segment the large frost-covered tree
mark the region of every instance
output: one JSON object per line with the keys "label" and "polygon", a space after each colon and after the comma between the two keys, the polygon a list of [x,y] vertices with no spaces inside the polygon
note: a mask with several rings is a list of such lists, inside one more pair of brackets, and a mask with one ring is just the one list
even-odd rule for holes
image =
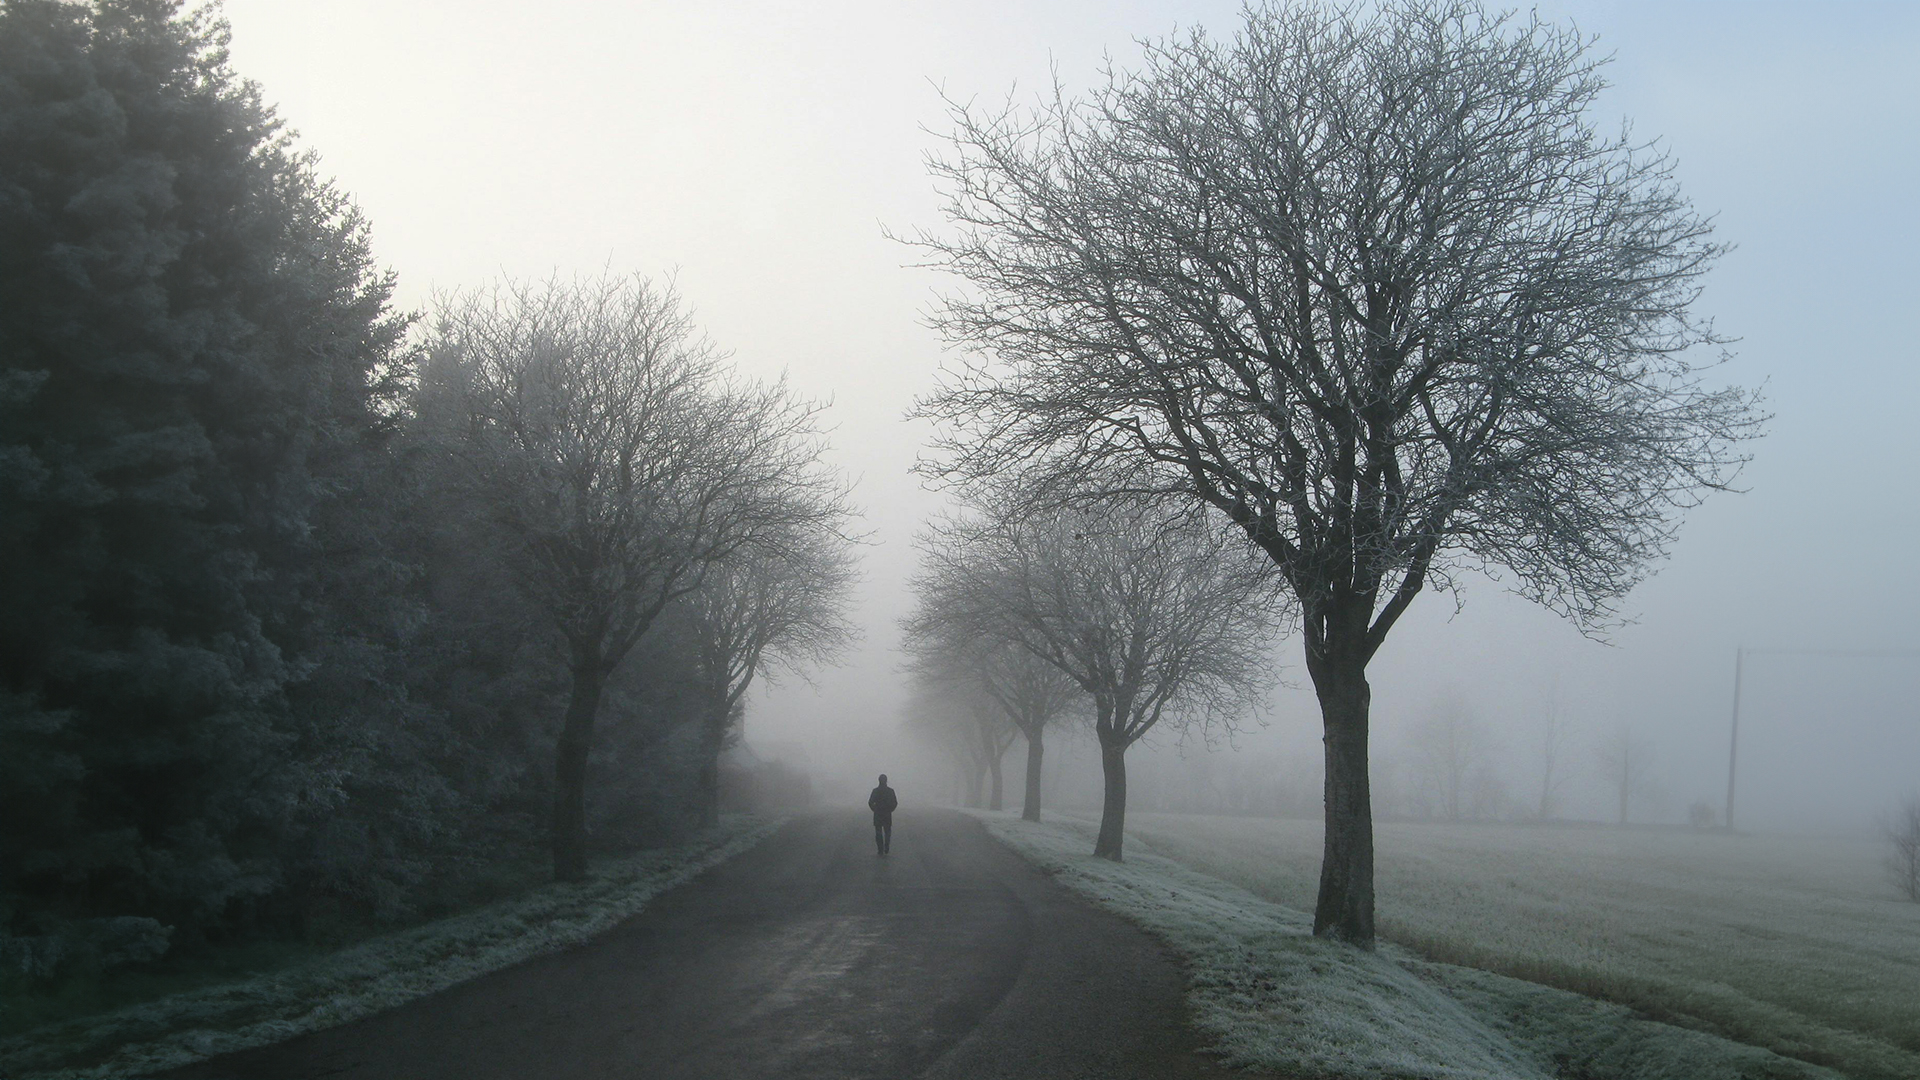
{"label": "large frost-covered tree", "polygon": [[1191,499],[1227,516],[1270,561],[1301,608],[1307,671],[1320,700],[1324,732],[1326,831],[1314,931],[1368,945],[1375,937],[1367,666],[1410,603],[1462,570],[1493,569],[1528,597],[1590,625],[1601,623],[1672,541],[1679,511],[1728,483],[1759,420],[1752,394],[1703,384],[1693,357],[1715,334],[1691,313],[1702,278],[1722,249],[1676,185],[1671,162],[1654,148],[1598,133],[1591,119],[1605,62],[1574,29],[1484,11],[1471,0],[1401,0],[1375,5],[1256,4],[1230,41],[1195,32],[1147,44],[1137,72],[1114,71],[1084,98],[1061,92],[1032,109],[954,106],[951,149],[931,166],[949,196],[950,229],[919,238],[927,252],[966,285],[935,317],[949,339],[978,356],[924,404],[943,423],[941,472],[964,481],[1039,462],[1065,481]]}
{"label": "large frost-covered tree", "polygon": [[423,432],[450,464],[446,474],[495,525],[511,575],[562,655],[570,687],[556,751],[551,837],[556,878],[578,880],[586,870],[586,783],[596,720],[607,681],[669,605],[697,590],[710,566],[751,555],[798,558],[801,547],[837,530],[847,517],[843,481],[822,462],[817,405],[797,398],[784,384],[752,385],[728,373],[674,291],[638,277],[608,277],[577,282],[519,283],[445,300],[436,314],[419,396]]}

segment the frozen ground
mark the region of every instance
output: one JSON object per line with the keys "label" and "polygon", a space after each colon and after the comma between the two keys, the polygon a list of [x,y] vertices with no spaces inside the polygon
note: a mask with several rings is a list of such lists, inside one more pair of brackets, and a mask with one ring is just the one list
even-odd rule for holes
{"label": "frozen ground", "polygon": [[[731,816],[686,844],[596,865],[585,883],[545,886],[518,898],[369,941],[316,961],[259,977],[166,998],[111,1013],[46,1027],[0,1042],[0,1076],[82,1078],[145,1075],[215,1055],[267,1044],[371,1014],[484,974],[591,938],[641,910],[651,898],[759,842],[780,823],[778,819]],[[55,1069],[78,1060],[82,1067]]]}
{"label": "frozen ground", "polygon": [[[1378,916],[1381,935],[1430,959],[1497,972],[1627,1005],[1639,1012],[1832,1067],[1853,1077],[1920,1078],[1920,906],[1896,900],[1881,876],[1879,850],[1866,839],[1757,836],[1671,830],[1394,823],[1376,831]],[[1156,852],[1296,910],[1311,910],[1317,879],[1322,829],[1317,822],[1142,814],[1129,816],[1131,850]]]}
{"label": "frozen ground", "polygon": [[[1630,1008],[1468,967],[1430,962],[1391,944],[1371,953],[1311,937],[1305,908],[1272,902],[1236,885],[1153,854],[1155,834],[1228,866],[1258,863],[1263,847],[1215,847],[1208,821],[1152,818],[1131,841],[1127,863],[1118,865],[1090,857],[1093,822],[1075,817],[1035,826],[1010,815],[982,814],[991,832],[1071,887],[1134,919],[1159,935],[1189,962],[1194,1019],[1228,1061],[1293,1075],[1338,1078],[1504,1078],[1588,1080],[1742,1080],[1835,1077],[1837,1073],[1713,1035],[1647,1019]],[[1289,872],[1283,866],[1256,867],[1249,877]],[[1448,903],[1474,905],[1468,893],[1456,892]],[[1241,843],[1260,843],[1257,832]]]}

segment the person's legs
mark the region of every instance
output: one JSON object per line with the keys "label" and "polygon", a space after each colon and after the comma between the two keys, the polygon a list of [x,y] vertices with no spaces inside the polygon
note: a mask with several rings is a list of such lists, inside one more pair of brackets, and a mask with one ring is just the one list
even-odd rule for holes
{"label": "person's legs", "polygon": [[881,828],[882,835],[881,844],[881,851],[884,855],[890,851],[891,831],[891,822],[889,818]]}
{"label": "person's legs", "polygon": [[874,823],[876,847],[877,854],[886,854],[886,840],[883,831],[886,827],[877,818]]}

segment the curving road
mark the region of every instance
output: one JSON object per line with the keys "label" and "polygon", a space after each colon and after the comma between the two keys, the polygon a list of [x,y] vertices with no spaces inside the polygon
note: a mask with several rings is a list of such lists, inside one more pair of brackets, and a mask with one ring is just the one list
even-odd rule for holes
{"label": "curving road", "polygon": [[646,911],[588,944],[506,969],[380,1015],[273,1046],[201,1062],[169,1075],[229,1078],[549,1078],[906,1078],[1192,1078],[1237,1076],[1199,1055],[1184,1019],[1182,976],[1176,961],[1143,932],[1071,895],[989,838],[980,824],[955,812],[897,812],[891,856],[876,858],[865,813],[824,813],[801,816],[763,844],[657,899]]}

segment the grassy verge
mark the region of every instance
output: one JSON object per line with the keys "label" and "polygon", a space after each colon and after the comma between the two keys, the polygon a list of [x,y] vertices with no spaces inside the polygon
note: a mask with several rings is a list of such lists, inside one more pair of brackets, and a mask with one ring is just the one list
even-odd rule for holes
{"label": "grassy verge", "polygon": [[43,1027],[0,1041],[0,1076],[79,1080],[154,1073],[204,1058],[279,1041],[369,1015],[515,963],[585,941],[640,911],[652,897],[757,844],[780,823],[778,819],[732,816],[687,843],[601,863],[583,883],[541,886],[513,899],[378,938],[268,974],[173,995],[120,1010]]}
{"label": "grassy verge", "polygon": [[1190,1005],[1197,1024],[1228,1064],[1338,1080],[1490,1080],[1494,1078],[1537,1080],[1836,1080],[1838,1074],[1758,1048],[1643,1018],[1627,1008],[1489,972],[1426,961],[1390,944],[1373,953],[1312,937],[1307,914],[1259,898],[1246,890],[1137,849],[1123,865],[1091,857],[1092,823],[1072,821],[1035,825],[1009,815],[981,814],[991,833],[1066,885],[1138,923],[1167,942],[1189,965]]}
{"label": "grassy verge", "polygon": [[232,983],[318,960],[364,942],[523,895],[552,881],[551,856],[535,843],[496,851],[491,858],[448,869],[443,878],[419,883],[418,912],[384,919],[370,911],[323,900],[309,906],[299,934],[266,932],[188,949],[175,948],[155,962],[114,967],[104,971],[77,966],[50,982],[32,980],[10,970],[0,971],[0,1044],[28,1032],[222,984]]}
{"label": "grassy verge", "polygon": [[[1375,833],[1381,935],[1430,960],[1507,975],[1624,1005],[1645,1016],[1760,1046],[1864,1080],[1920,1077],[1920,906],[1898,902],[1879,876],[1879,852],[1869,839],[1743,835],[1692,831],[1382,822]],[[1313,903],[1322,835],[1319,822],[1130,814],[1129,835],[1146,849],[1288,907],[1305,910]]]}

